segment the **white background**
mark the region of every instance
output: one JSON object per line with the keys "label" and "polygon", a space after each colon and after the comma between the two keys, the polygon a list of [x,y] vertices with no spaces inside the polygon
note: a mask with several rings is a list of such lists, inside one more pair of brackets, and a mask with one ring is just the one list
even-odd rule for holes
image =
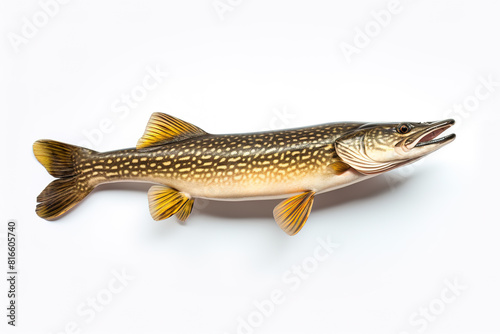
{"label": "white background", "polygon": [[[497,174],[500,94],[499,3],[492,1],[402,1],[388,18],[389,1],[265,1],[261,0],[183,1],[74,1],[44,10],[43,1],[2,1],[0,7],[1,29],[1,171],[0,259],[6,272],[6,220],[15,219],[18,225],[18,327],[6,326],[7,284],[1,279],[1,333],[94,333],[499,333],[500,288]],[[455,117],[457,140],[413,166],[317,197],[309,221],[296,237],[288,237],[273,222],[272,210],[278,201],[234,202],[199,201],[186,225],[171,219],[157,223],[150,218],[147,202],[147,185],[107,185],[95,191],[73,211],[54,223],[40,219],[35,213],[36,197],[52,179],[32,154],[32,142],[43,137],[80,145],[92,134],[94,149],[101,151],[132,147],[142,134],[150,114],[157,111],[171,114],[213,133],[246,132],[340,121],[430,121]],[[132,108],[123,108],[122,94],[138,94],[150,68],[169,73]],[[328,257],[317,238],[340,245]],[[279,304],[266,304],[275,289],[283,293]],[[348,58],[341,49],[348,44],[358,49]],[[304,265],[306,275],[298,276],[290,269]],[[128,278],[122,284],[113,277],[123,270]],[[454,293],[447,285],[460,285]],[[95,298],[96,312],[88,303]],[[254,304],[268,305],[263,312]],[[371,36],[363,38],[365,28]]]}

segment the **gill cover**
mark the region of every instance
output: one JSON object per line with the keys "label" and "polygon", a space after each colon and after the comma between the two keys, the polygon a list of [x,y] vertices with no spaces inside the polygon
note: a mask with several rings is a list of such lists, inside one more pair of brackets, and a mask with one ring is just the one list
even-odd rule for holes
{"label": "gill cover", "polygon": [[455,123],[453,119],[442,120],[442,121],[418,123],[367,123],[338,138],[335,142],[336,153],[344,162],[363,174],[370,175],[382,173],[413,162],[439,149],[454,140],[456,136],[453,134],[438,138],[440,134]]}
{"label": "gill cover", "polygon": [[[365,145],[365,140],[366,130],[362,129],[363,130],[356,130],[337,139],[335,143],[336,152],[342,160],[353,168],[362,173],[368,175],[377,174],[391,170],[399,166],[402,161],[377,161],[371,158],[367,153]],[[376,146],[376,143],[372,144]]]}

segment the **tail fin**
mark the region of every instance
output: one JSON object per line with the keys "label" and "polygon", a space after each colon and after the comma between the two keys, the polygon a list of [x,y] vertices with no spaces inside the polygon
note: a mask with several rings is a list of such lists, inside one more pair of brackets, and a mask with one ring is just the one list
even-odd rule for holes
{"label": "tail fin", "polygon": [[37,198],[38,204],[36,208],[36,213],[42,218],[49,220],[55,219],[69,210],[83,199],[93,190],[94,186],[89,185],[86,178],[81,175],[79,169],[76,167],[81,159],[95,152],[91,150],[59,142],[51,140],[38,140],[33,145],[33,151],[36,158],[47,170],[52,176],[60,178],[51,182],[40,194]]}

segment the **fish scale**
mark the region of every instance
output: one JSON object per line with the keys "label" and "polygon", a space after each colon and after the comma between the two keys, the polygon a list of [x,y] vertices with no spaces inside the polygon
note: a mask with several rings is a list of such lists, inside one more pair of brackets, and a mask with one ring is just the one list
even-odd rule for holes
{"label": "fish scale", "polygon": [[56,179],[38,196],[37,214],[41,217],[50,220],[61,216],[89,194],[98,185],[111,182],[130,181],[148,182],[156,184],[148,193],[150,212],[155,220],[165,219],[175,214],[181,220],[186,220],[190,215],[195,198],[234,200],[288,198],[275,208],[274,216],[280,227],[290,235],[296,234],[307,220],[316,194],[346,186],[411,162],[451,141],[454,137],[443,140],[434,138],[451,124],[450,120],[439,123],[418,123],[404,124],[404,131],[421,127],[420,132],[410,134],[400,133],[398,123],[332,123],[295,129],[243,134],[212,135],[191,124],[166,114],[154,113],[149,120],[146,130],[135,148],[100,153],[87,149],[50,140],[36,141],[33,148],[36,157]]}
{"label": "fish scale", "polygon": [[[81,165],[92,164],[88,172],[92,177],[92,182],[96,184],[124,180],[153,182],[181,189],[185,182],[202,188],[191,192],[192,196],[215,198],[245,198],[254,195],[254,187],[248,188],[241,187],[260,185],[259,196],[276,196],[275,185],[301,177],[322,173],[331,174],[328,167],[336,153],[332,143],[344,130],[356,127],[356,125],[325,125],[293,130],[237,135],[206,135],[202,138],[187,139],[170,144],[167,148],[130,149],[96,154],[80,162]],[[218,186],[222,189],[214,191]],[[211,188],[208,192],[204,187]]]}

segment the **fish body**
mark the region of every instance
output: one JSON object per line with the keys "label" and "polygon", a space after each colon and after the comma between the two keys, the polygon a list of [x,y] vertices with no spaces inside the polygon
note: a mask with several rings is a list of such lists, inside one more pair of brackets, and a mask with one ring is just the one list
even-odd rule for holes
{"label": "fish body", "polygon": [[80,168],[95,185],[108,182],[125,181],[143,181],[161,184],[184,191],[194,197],[230,200],[238,200],[287,197],[288,194],[302,192],[305,188],[318,192],[339,187],[366,176],[353,170],[348,173],[336,176],[329,166],[336,157],[334,145],[335,139],[360,124],[327,124],[319,126],[283,131],[227,135],[212,135],[208,134],[157,147],[124,150],[102,153],[93,153],[79,161]]}
{"label": "fish body", "polygon": [[[135,148],[102,153],[50,140],[41,140],[34,143],[34,154],[53,176],[58,177],[38,196],[37,214],[43,218],[50,220],[59,217],[79,202],[98,185],[111,182],[134,181],[155,183],[148,193],[151,214],[155,220],[165,219],[174,214],[183,221],[190,215],[195,197],[224,200],[239,200],[289,198],[275,207],[274,216],[281,228],[291,235],[296,234],[306,221],[312,206],[314,195],[351,184],[414,161],[429,152],[411,155],[421,139],[432,139],[453,123],[450,119],[440,124],[426,123],[422,127],[427,129],[411,143],[400,144],[401,140],[407,141],[410,137],[402,138],[402,134],[395,135],[399,124],[333,123],[287,130],[242,134],[212,135],[191,124],[165,114],[155,113],[151,118],[144,134]],[[438,142],[421,146],[432,146],[432,151],[445,144]],[[384,155],[400,154],[401,156],[384,161]],[[450,135],[446,143],[453,139]],[[370,156],[378,156],[376,161]],[[403,124],[409,127],[416,125]]]}

